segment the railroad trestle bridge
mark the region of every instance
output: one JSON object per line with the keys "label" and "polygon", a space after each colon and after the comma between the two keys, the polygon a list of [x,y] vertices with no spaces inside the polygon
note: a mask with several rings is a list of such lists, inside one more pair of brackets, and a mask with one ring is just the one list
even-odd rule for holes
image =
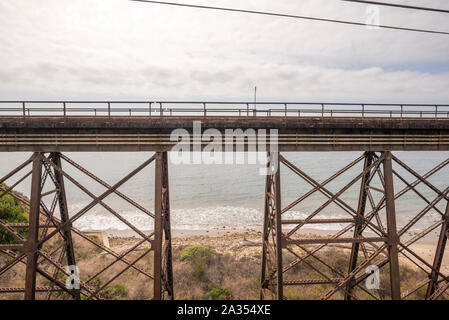
{"label": "railroad trestle bridge", "polygon": [[[423,175],[394,155],[396,151],[449,151],[449,105],[364,104],[328,103],[241,102],[43,101],[0,101],[0,152],[31,152],[30,158],[0,178],[0,198],[8,194],[24,205],[29,219],[28,223],[9,223],[0,217],[0,229],[14,238],[13,244],[0,244],[0,279],[16,266],[24,265],[23,287],[0,287],[0,295],[23,293],[25,299],[50,298],[62,293],[75,299],[102,299],[100,292],[116,279],[131,270],[151,280],[153,284],[153,299],[173,299],[175,295],[172,260],[168,163],[168,153],[177,142],[170,139],[172,130],[182,128],[192,133],[192,123],[199,120],[204,130],[212,128],[224,133],[226,129],[277,129],[277,145],[274,152],[269,142],[266,152],[270,153],[265,186],[264,217],[260,287],[260,298],[284,299],[284,287],[326,285],[321,299],[331,299],[338,294],[346,299],[384,299],[385,292],[367,290],[363,284],[369,275],[364,272],[368,266],[374,265],[388,273],[388,296],[396,300],[407,298],[419,290],[425,290],[425,299],[444,298],[449,288],[449,275],[443,271],[442,266],[449,229],[449,183],[442,188],[431,183],[431,178],[448,166],[449,157]],[[117,252],[88,237],[72,225],[96,205],[100,205],[138,235],[138,243],[124,252]],[[115,152],[139,151],[152,153],[147,160],[112,186],[68,157],[65,152]],[[287,152],[307,152],[359,151],[360,155],[324,181],[317,181],[300,167],[287,160]],[[80,289],[68,288],[63,279],[72,275],[66,266],[76,265],[76,242],[73,237],[80,237],[112,258],[111,262],[97,270],[95,275],[80,282]],[[149,210],[118,190],[122,185],[149,165],[154,165],[154,207]],[[118,196],[153,221],[154,229],[151,233],[140,230],[104,201],[110,195]],[[290,203],[281,202],[282,170],[289,170],[312,188]],[[396,201],[405,195],[413,194],[426,205],[402,226],[398,226]],[[338,244],[350,252],[346,270],[340,270],[322,260],[318,253]],[[401,259],[407,259],[426,275],[425,279],[411,288],[405,288],[401,280]],[[327,199],[304,219],[288,219],[286,213],[311,198],[315,194],[321,194]],[[69,212],[65,185],[68,181],[90,197],[91,202],[76,212]],[[301,228],[311,224],[345,225],[331,237],[310,238],[300,235]],[[431,261],[417,253],[413,245],[436,230],[438,234]],[[65,169],[69,166],[106,188],[102,194],[96,195]],[[333,181],[346,178],[345,173],[359,164],[362,170],[335,193],[327,187]],[[439,218],[412,236],[406,236],[411,229],[431,213]],[[314,270],[317,278],[302,278],[295,275],[295,267],[304,263]],[[342,195],[353,186],[360,188],[356,208],[344,200]],[[345,218],[324,218],[319,216],[331,204],[346,214]],[[31,179],[31,190],[26,196],[13,189],[27,179]],[[92,286],[92,278],[105,275],[108,280],[99,288]],[[151,253],[152,271],[140,262]],[[58,245],[50,250],[44,250],[44,245],[54,240]],[[136,255],[136,247],[147,244],[149,249]],[[243,150],[248,151],[252,142],[243,138]],[[435,196],[431,199],[420,190],[424,186]],[[394,183],[398,179],[405,187],[395,191]],[[110,273],[113,265],[122,266],[118,272]],[[27,229],[26,237],[17,230]],[[309,262],[319,263],[320,269]],[[43,286],[38,277],[48,284]]]}

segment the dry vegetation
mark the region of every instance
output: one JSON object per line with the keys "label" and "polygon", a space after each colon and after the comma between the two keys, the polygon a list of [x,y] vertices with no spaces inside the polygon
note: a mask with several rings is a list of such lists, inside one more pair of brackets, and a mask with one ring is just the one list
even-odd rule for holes
{"label": "dry vegetation", "polygon": [[[173,257],[175,294],[177,299],[259,299],[260,261],[261,248],[257,245],[260,235],[255,233],[208,236],[200,236],[178,237],[173,240]],[[135,270],[130,269],[109,283],[110,279],[126,266],[120,262],[113,265],[104,273],[99,276],[95,274],[115,259],[110,255],[81,238],[75,236],[76,257],[82,280],[98,291],[102,297],[108,299],[149,299],[152,295],[152,280]],[[284,277],[289,280],[303,278],[313,279],[320,278],[315,268],[332,279],[347,271],[348,250],[333,248],[320,253],[317,257],[334,268],[332,272],[316,259],[307,259],[309,265],[303,263],[291,269]],[[285,287],[285,296],[290,299],[316,299],[329,289],[329,284],[297,287]],[[0,279],[0,287],[23,287],[24,266],[21,264],[7,271]],[[402,283],[404,292],[412,288],[424,279],[424,274],[403,264],[401,271]],[[152,275],[152,253],[145,245],[141,245],[126,258],[131,261],[146,252],[148,254],[135,265]],[[136,238],[111,238],[110,242],[113,249],[119,254],[136,243]],[[388,277],[384,271],[381,275],[381,287],[380,292],[384,298],[388,298]],[[422,299],[425,292],[422,288],[408,298],[412,299]],[[0,294],[1,299],[21,298],[23,294]],[[38,286],[50,286],[49,281],[38,276]],[[58,246],[54,242],[42,248],[49,253]],[[359,289],[356,292],[361,299],[370,297]],[[293,255],[285,255],[285,265],[292,261]],[[66,296],[54,292],[51,298],[63,298]],[[39,293],[38,298],[49,298],[45,293]],[[334,298],[342,298],[342,293],[337,293]],[[0,263],[4,263],[6,258],[2,255]],[[60,279],[65,280],[64,276],[60,273]],[[52,270],[47,263],[47,270]]]}

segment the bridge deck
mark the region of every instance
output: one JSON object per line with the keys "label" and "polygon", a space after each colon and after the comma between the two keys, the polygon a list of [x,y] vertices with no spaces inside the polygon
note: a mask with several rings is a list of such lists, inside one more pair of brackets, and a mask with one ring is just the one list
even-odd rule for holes
{"label": "bridge deck", "polygon": [[[224,147],[224,134],[226,129],[255,129],[278,130],[278,151],[345,151],[358,150],[365,151],[394,150],[449,150],[449,118],[349,117],[315,117],[273,116],[269,117],[207,116],[98,116],[94,117],[82,116],[0,116],[0,151],[147,151],[168,150],[178,142],[170,140],[170,134],[175,129],[185,129],[192,134],[194,121],[201,121],[201,131],[212,128],[219,130],[223,135],[222,143]],[[245,150],[254,146],[257,150],[257,144],[245,139]],[[210,142],[203,141],[203,146]]]}

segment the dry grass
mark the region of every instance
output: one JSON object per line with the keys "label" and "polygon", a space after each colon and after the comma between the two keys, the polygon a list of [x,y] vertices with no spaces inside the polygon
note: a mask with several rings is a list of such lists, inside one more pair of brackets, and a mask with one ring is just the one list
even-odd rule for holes
{"label": "dry grass", "polygon": [[[259,299],[260,263],[261,246],[242,245],[242,235],[230,235],[211,237],[200,236],[173,239],[174,290],[177,299],[205,299],[209,298],[222,299]],[[104,297],[110,299],[148,299],[152,297],[153,283],[149,278],[133,269],[129,269],[103,289],[103,285],[127,266],[122,262],[117,262],[98,278],[95,274],[116,259],[82,238],[75,236],[76,257],[82,280],[86,282]],[[332,278],[338,277],[347,272],[348,251],[343,249],[328,249],[319,253],[316,259],[308,259],[309,265],[303,263],[294,267],[284,275],[286,279],[307,279],[320,278],[320,272]],[[284,287],[285,296],[290,299],[317,299],[330,288],[329,285],[314,285],[316,286]],[[0,277],[0,287],[23,287],[24,264],[19,263]],[[401,272],[403,291],[407,291],[424,279],[425,275],[403,264]],[[133,245],[135,238],[114,238],[109,241],[114,250],[120,253]],[[153,274],[152,251],[135,264],[147,273]],[[381,274],[381,286],[380,293],[387,299],[389,280],[385,269]],[[125,257],[128,261],[132,261],[147,251],[147,247],[141,246]],[[16,294],[0,294],[0,299],[22,299],[22,293]],[[409,298],[416,299],[423,299],[424,290],[419,290]],[[37,286],[50,285],[48,280],[38,276]],[[50,253],[57,247],[57,243],[50,243],[43,249]],[[186,249],[190,246],[200,246],[200,250],[190,250],[190,256],[186,258]],[[285,266],[293,260],[295,256],[284,254]],[[355,293],[361,298],[369,298],[369,296],[358,288]],[[329,271],[319,259],[330,265],[335,270]],[[1,254],[0,266],[4,264],[7,258]],[[52,298],[68,298],[64,295],[53,294]],[[37,297],[43,299],[47,297],[45,293],[39,293]],[[44,264],[42,268],[53,271],[48,264]],[[342,298],[343,293],[339,292],[333,298]],[[59,277],[63,282],[66,278],[60,273]],[[203,249],[211,244],[213,250]],[[254,241],[260,237],[256,233]]]}

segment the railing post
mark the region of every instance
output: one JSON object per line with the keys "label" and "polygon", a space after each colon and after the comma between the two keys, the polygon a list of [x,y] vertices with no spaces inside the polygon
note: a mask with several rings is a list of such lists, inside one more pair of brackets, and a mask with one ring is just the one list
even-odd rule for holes
{"label": "railing post", "polygon": [[321,110],[322,108],[322,118],[324,118],[324,104],[320,105],[322,106]]}
{"label": "railing post", "polygon": [[364,117],[365,110],[365,106],[363,103],[362,105],[362,117]]}
{"label": "railing post", "polygon": [[149,115],[151,118],[151,114],[152,110],[151,111],[152,107],[152,103],[150,101],[149,104]]}
{"label": "railing post", "polygon": [[204,116],[205,118],[207,113],[206,108],[206,103],[203,103]]}
{"label": "railing post", "polygon": [[25,102],[22,103],[23,113],[23,117],[26,117],[26,111]]}
{"label": "railing post", "polygon": [[108,117],[112,116],[111,115],[111,111],[110,104],[108,101]]}
{"label": "railing post", "polygon": [[284,104],[285,112],[285,117],[287,117],[287,104]]}
{"label": "railing post", "polygon": [[65,118],[66,116],[66,102],[63,102],[63,114]]}
{"label": "railing post", "polygon": [[163,114],[162,103],[158,103],[160,104],[160,115],[162,118]]}
{"label": "railing post", "polygon": [[247,104],[247,116],[249,116],[249,104]]}
{"label": "railing post", "polygon": [[403,117],[403,105],[401,105],[401,115],[400,116],[402,120]]}
{"label": "railing post", "polygon": [[438,116],[438,107],[436,104],[435,109],[435,118],[439,117]]}

